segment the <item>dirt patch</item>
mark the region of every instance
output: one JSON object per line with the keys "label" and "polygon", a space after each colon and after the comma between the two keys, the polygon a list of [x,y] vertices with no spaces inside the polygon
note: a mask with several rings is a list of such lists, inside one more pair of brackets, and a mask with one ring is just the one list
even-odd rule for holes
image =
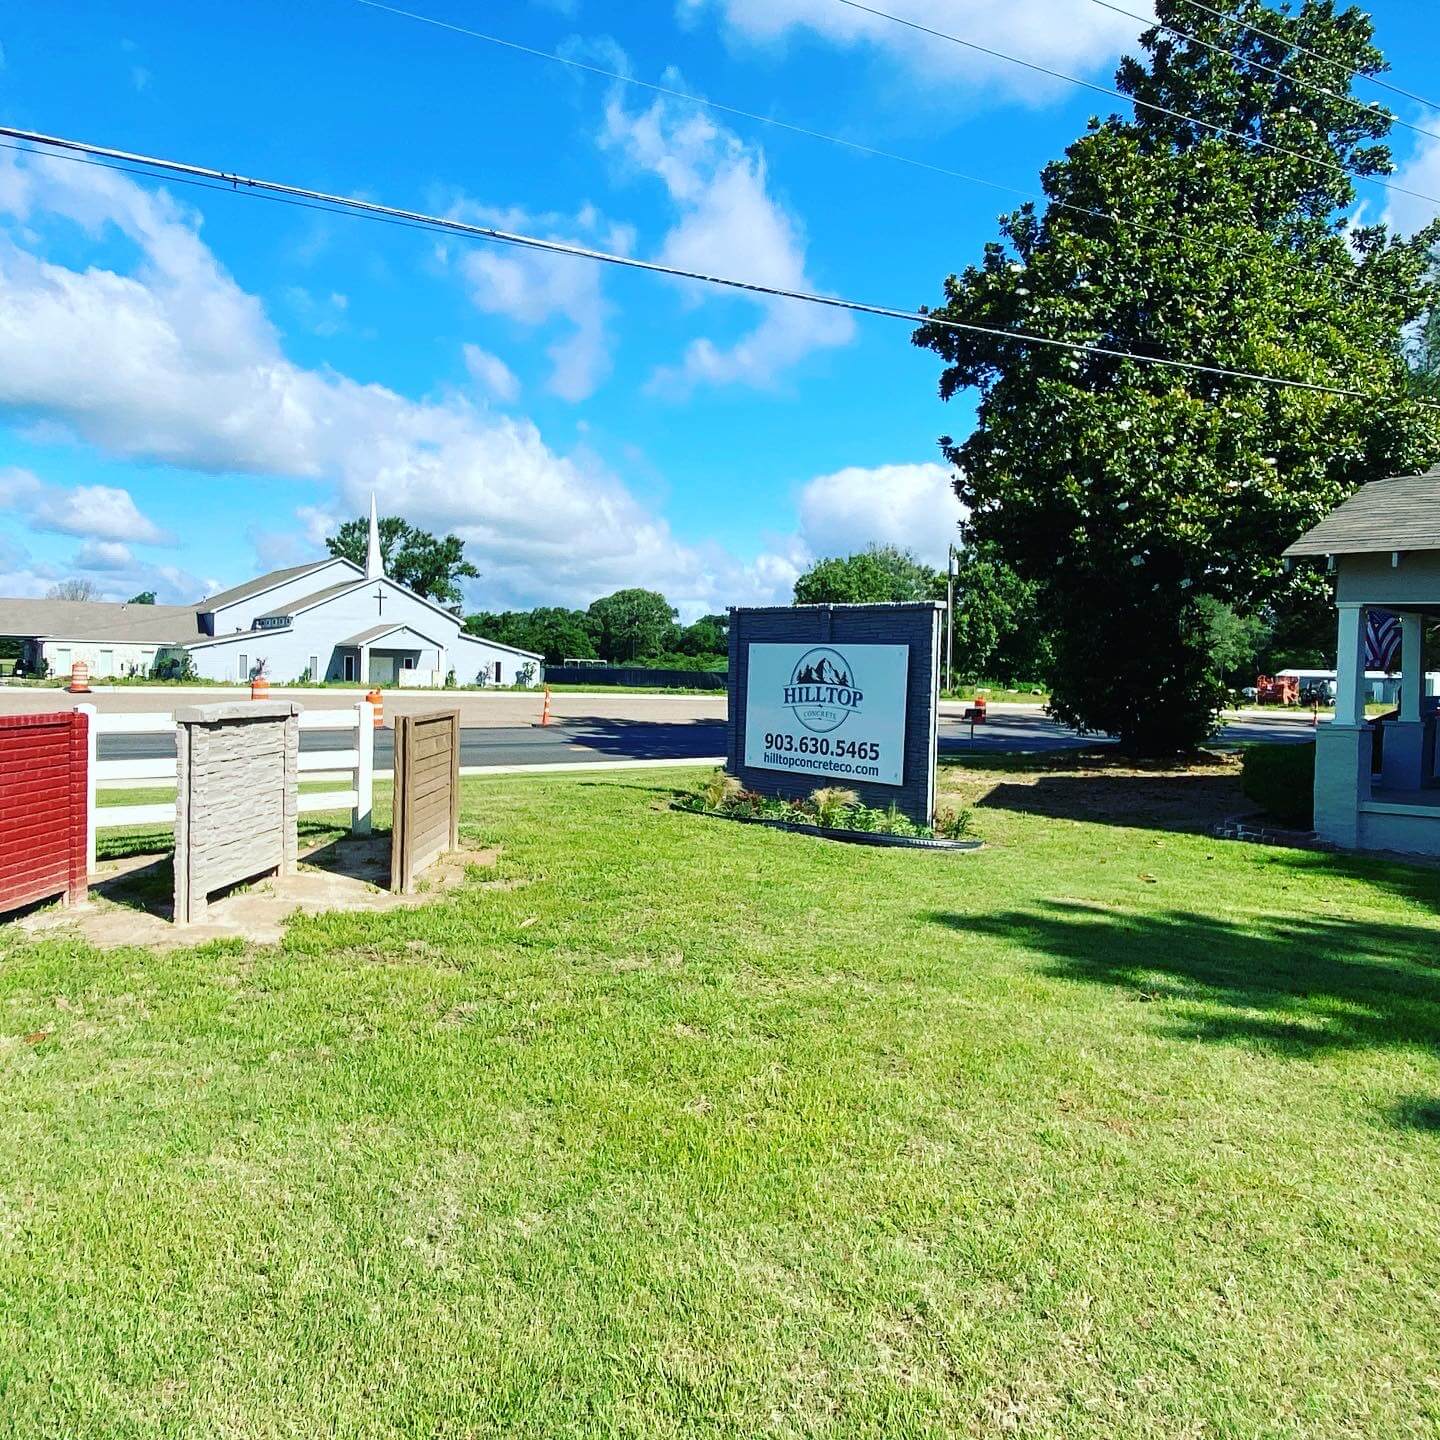
{"label": "dirt patch", "polygon": [[972,808],[1009,810],[1051,818],[1188,832],[1206,832],[1238,813],[1252,808],[1241,790],[1239,756],[1216,754],[1191,762],[1140,763],[1098,756],[1046,757],[1045,761],[993,769],[969,765],[945,767],[941,773],[942,800]]}
{"label": "dirt patch", "polygon": [[389,892],[390,840],[385,837],[336,841],[302,853],[296,875],[262,880],[211,901],[205,923],[188,926],[173,925],[171,859],[141,856],[105,862],[90,883],[90,901],[82,906],[36,911],[17,922],[28,934],[71,934],[101,948],[136,944],[160,950],[195,945],[212,940],[238,938],[255,943],[278,943],[293,916],[331,911],[381,911],[422,906],[460,885],[471,867],[494,867],[498,850],[462,850],[441,857],[421,876],[416,893],[405,895]]}

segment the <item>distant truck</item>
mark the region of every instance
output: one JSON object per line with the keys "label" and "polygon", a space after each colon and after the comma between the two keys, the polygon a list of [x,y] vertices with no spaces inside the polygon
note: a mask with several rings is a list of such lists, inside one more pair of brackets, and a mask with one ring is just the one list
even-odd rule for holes
{"label": "distant truck", "polygon": [[1284,705],[1298,705],[1300,701],[1300,686],[1298,677],[1292,675],[1258,676],[1255,689],[1257,701],[1261,704]]}

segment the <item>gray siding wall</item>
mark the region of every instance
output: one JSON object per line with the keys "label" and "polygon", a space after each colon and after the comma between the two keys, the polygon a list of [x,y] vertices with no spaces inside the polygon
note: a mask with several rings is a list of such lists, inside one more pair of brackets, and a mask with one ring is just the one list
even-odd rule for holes
{"label": "gray siding wall", "polygon": [[[834,782],[855,790],[866,805],[886,809],[893,803],[917,824],[931,823],[935,809],[936,728],[938,713],[940,626],[943,607],[937,602],[902,604],[731,608],[729,634],[729,701],[727,725],[727,769],[750,790],[801,799],[815,789]],[[745,714],[748,695],[748,646],[752,643],[805,644],[903,644],[909,646],[904,767],[904,782],[900,787],[748,767],[744,763]]]}
{"label": "gray siding wall", "polygon": [[1393,565],[1390,554],[1369,554],[1337,557],[1337,600],[1382,606],[1426,604],[1440,606],[1440,552],[1403,552],[1398,565]]}
{"label": "gray siding wall", "polygon": [[338,557],[312,572],[259,595],[231,604],[213,612],[213,635],[222,636],[237,629],[248,630],[254,618],[349,579],[361,579],[363,574]]}

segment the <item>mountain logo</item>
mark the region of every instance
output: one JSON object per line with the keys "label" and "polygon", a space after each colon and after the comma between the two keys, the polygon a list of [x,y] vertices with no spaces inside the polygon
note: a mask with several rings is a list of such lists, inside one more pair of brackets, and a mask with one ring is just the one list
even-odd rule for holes
{"label": "mountain logo", "polygon": [[825,647],[809,650],[798,661],[784,690],[784,705],[792,710],[798,722],[813,733],[822,734],[836,730],[861,709],[864,697],[855,680],[853,667],[842,652]]}

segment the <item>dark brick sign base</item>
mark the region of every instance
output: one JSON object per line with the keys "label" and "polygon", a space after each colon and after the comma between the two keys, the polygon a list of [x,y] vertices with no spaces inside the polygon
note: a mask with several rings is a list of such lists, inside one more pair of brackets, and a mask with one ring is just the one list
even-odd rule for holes
{"label": "dark brick sign base", "polygon": [[[799,800],[821,786],[838,783],[856,791],[866,805],[886,810],[893,804],[915,823],[930,824],[934,817],[939,671],[943,606],[938,602],[892,604],[734,608],[730,609],[727,769],[750,790]],[[749,644],[801,645],[904,645],[909,647],[903,785],[896,786],[747,766],[744,759],[749,670]]]}

